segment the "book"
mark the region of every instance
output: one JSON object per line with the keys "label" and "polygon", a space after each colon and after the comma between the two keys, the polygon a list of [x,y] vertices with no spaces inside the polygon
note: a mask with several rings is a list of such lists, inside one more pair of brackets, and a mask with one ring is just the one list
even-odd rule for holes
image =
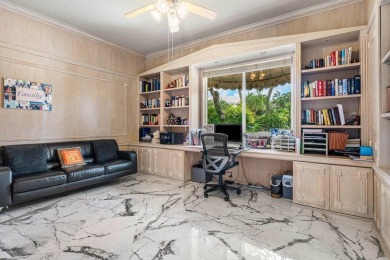
{"label": "book", "polygon": [[339,109],[337,106],[333,108],[335,117],[336,125],[341,125],[339,110]]}
{"label": "book", "polygon": [[347,95],[348,93],[348,86],[347,79],[343,79],[342,82],[343,90],[342,95]]}
{"label": "book", "polygon": [[345,120],[343,108],[342,104],[337,104],[338,109],[339,113],[340,121],[341,124],[339,125],[345,125]]}
{"label": "book", "polygon": [[349,47],[348,49],[348,53],[347,64],[350,64],[352,61],[352,47]]}
{"label": "book", "polygon": [[354,93],[352,94],[361,94],[361,79],[360,75],[356,75],[355,77],[354,75]]}
{"label": "book", "polygon": [[351,155],[347,155],[351,158],[350,159],[357,161],[364,161],[373,162],[373,159],[364,159],[358,156]]}

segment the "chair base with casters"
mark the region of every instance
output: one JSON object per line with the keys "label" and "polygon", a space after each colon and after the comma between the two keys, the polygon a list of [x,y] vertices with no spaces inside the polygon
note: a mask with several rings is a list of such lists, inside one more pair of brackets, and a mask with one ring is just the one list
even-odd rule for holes
{"label": "chair base with casters", "polygon": [[[223,175],[219,174],[221,175],[218,175],[218,184],[204,184],[206,185],[202,188],[205,190],[204,193],[204,197],[206,198],[208,197],[208,193],[211,192],[218,190],[223,191],[221,192],[225,195],[224,200],[227,201],[229,200],[229,195],[227,192],[227,190],[235,190],[238,195],[241,194],[241,190],[240,188],[228,186],[224,181],[223,183]],[[208,188],[210,189],[207,189]]]}
{"label": "chair base with casters", "polygon": [[204,189],[204,197],[207,198],[209,193],[218,190],[222,191],[225,196],[225,201],[229,201],[229,195],[226,190],[235,190],[239,196],[241,189],[239,188],[228,186],[223,180],[223,176],[227,170],[237,166],[239,164],[236,160],[237,155],[241,152],[240,150],[236,151],[229,152],[228,147],[227,149],[228,136],[224,134],[218,133],[207,133],[201,135],[202,144],[203,148],[202,155],[202,165],[204,170],[206,174],[211,174],[218,175],[218,184],[205,184]]}

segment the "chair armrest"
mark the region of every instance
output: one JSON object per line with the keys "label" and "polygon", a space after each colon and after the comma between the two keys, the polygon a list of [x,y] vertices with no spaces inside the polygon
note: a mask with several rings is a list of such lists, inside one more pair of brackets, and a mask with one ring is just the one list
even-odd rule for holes
{"label": "chair armrest", "polygon": [[236,158],[238,155],[239,154],[243,151],[241,150],[235,150],[237,151],[230,152],[231,162],[233,162],[234,163],[236,159]]}
{"label": "chair armrest", "polygon": [[137,156],[136,152],[132,151],[118,151],[118,155],[119,159],[129,160],[137,162]]}
{"label": "chair armrest", "polygon": [[2,207],[7,206],[12,204],[12,171],[9,167],[1,166],[0,167],[0,207]]}

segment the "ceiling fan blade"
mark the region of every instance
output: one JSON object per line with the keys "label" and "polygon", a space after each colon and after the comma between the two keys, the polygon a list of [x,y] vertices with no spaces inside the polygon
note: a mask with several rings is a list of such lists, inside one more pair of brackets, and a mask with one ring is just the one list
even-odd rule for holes
{"label": "ceiling fan blade", "polygon": [[154,10],[156,7],[156,5],[155,4],[152,4],[145,6],[141,8],[137,9],[126,14],[124,15],[128,18],[132,18],[147,12],[150,11]]}
{"label": "ceiling fan blade", "polygon": [[204,17],[208,19],[213,20],[216,18],[217,14],[216,12],[206,8],[202,7],[198,5],[192,4],[188,2],[182,2],[182,4],[186,7],[188,11],[200,16]]}

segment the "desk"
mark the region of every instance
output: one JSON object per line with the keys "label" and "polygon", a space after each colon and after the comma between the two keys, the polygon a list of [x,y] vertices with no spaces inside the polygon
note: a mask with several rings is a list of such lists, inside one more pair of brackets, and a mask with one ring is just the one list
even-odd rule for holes
{"label": "desk", "polygon": [[[293,201],[295,203],[327,210],[369,218],[373,218],[373,171],[371,162],[354,161],[344,157],[292,153],[274,150],[250,149],[240,153],[238,157],[240,163],[238,167],[231,168],[223,178],[243,184],[259,185],[269,187],[270,178],[274,175],[283,173],[287,171],[293,171],[294,192]],[[176,145],[166,145],[146,143],[129,143],[129,149],[137,151],[139,171],[146,172],[185,181],[191,180],[191,167],[199,162],[201,155],[202,146]]]}

